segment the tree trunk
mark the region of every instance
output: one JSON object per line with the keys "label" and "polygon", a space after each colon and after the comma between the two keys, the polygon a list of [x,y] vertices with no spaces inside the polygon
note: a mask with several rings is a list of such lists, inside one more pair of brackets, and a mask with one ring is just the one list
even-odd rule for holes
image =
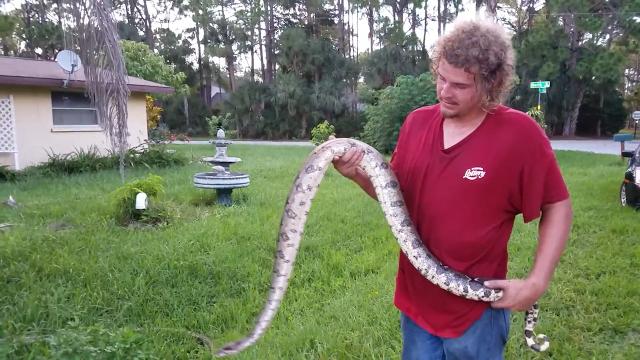
{"label": "tree trunk", "polygon": [[565,73],[568,74],[568,92],[564,99],[564,105],[562,109],[562,119],[564,119],[563,132],[563,136],[574,136],[575,132],[579,110],[586,88],[585,83],[575,76],[575,70],[577,65],[578,51],[579,44],[583,34],[577,28],[573,13],[563,17],[563,28],[569,39],[569,57],[565,64]]}
{"label": "tree trunk", "polygon": [[148,8],[147,0],[143,0],[144,21],[145,31],[145,38],[146,42],[151,50],[154,50],[155,46],[154,45],[154,39],[152,25],[152,21]]}
{"label": "tree trunk", "polygon": [[189,109],[187,96],[183,96],[183,100],[184,112],[185,116],[186,128],[188,129],[190,128]]}
{"label": "tree trunk", "polygon": [[300,137],[301,139],[305,139],[306,137],[306,133],[308,125],[308,121],[307,116],[308,118],[308,114],[307,112],[303,112],[301,116],[301,124]]}
{"label": "tree trunk", "polygon": [[374,9],[372,5],[372,0],[370,0],[367,13],[369,29],[370,48],[370,52],[371,54],[374,50],[374,30],[375,32],[374,23]]}
{"label": "tree trunk", "polygon": [[413,45],[412,62],[415,70],[417,63],[417,32],[416,34],[417,16],[416,5],[414,4],[411,11],[411,31],[413,35],[415,43]]}
{"label": "tree trunk", "polygon": [[529,30],[532,28],[534,19],[536,12],[534,5],[535,7],[535,0],[530,0],[528,1],[527,12],[527,29]]}
{"label": "tree trunk", "polygon": [[344,0],[337,0],[338,12],[338,32],[339,30],[338,46],[340,53],[344,56],[346,53],[345,48],[345,33],[344,10]]}
{"label": "tree trunk", "polygon": [[[23,22],[26,30],[32,28],[32,13],[33,5],[28,2],[24,4],[24,13]],[[33,37],[28,31],[25,41],[25,48],[28,54],[35,59],[39,58],[36,52],[35,53],[35,48],[33,42]]]}
{"label": "tree trunk", "polygon": [[39,0],[39,3],[40,7],[38,12],[39,20],[41,24],[45,24],[47,19],[46,18],[47,8],[44,3],[44,0]]}
{"label": "tree trunk", "polygon": [[224,5],[224,1],[221,1],[220,4],[222,19],[223,23],[227,25],[224,30],[228,33],[224,35],[225,61],[226,62],[229,81],[229,86],[230,92],[234,92],[236,88],[235,73],[235,56],[233,50],[233,40],[231,40],[230,30],[226,20],[225,10]]}
{"label": "tree trunk", "polygon": [[234,92],[236,89],[235,68],[235,57],[233,54],[232,49],[228,49],[227,52],[227,56],[225,57],[229,79],[229,84],[230,92]]}
{"label": "tree trunk", "polygon": [[202,30],[203,30],[202,37],[202,41],[203,47],[205,51],[203,55],[204,69],[204,84],[205,102],[208,108],[211,108],[212,104],[212,80],[213,74],[210,55],[208,51],[209,47],[211,43],[210,35],[211,19],[207,10],[205,10],[203,15]]}
{"label": "tree trunk", "polygon": [[276,67],[275,48],[274,41],[275,37],[274,12],[273,8],[274,4],[273,0],[272,0],[269,10],[271,37],[271,54],[270,52],[271,60],[271,65],[272,65],[271,69],[273,80],[275,80],[276,76]]}
{"label": "tree trunk", "polygon": [[204,97],[205,103],[209,109],[212,105],[212,68],[210,62],[209,56],[205,54],[204,61],[204,74],[205,78],[204,93]]}
{"label": "tree trunk", "polygon": [[128,24],[130,23],[131,17],[131,13],[128,1],[123,1],[123,3],[125,10],[125,18]]}
{"label": "tree trunk", "polygon": [[203,65],[202,56],[200,36],[200,26],[198,18],[198,14],[194,14],[195,30],[197,50],[198,62],[199,84],[200,94],[202,101],[206,102],[205,92],[204,86]]}
{"label": "tree trunk", "polygon": [[[358,15],[357,8],[350,2],[350,7],[354,6],[355,14],[354,11],[350,11],[350,14],[353,14],[355,21],[352,19],[350,20],[352,31],[351,36],[352,34],[351,45],[353,52],[353,57],[357,63],[358,62],[359,48],[359,36],[358,19]],[[354,28],[354,23],[355,25],[355,31]]]}
{"label": "tree trunk", "polygon": [[491,16],[494,21],[497,21],[497,0],[486,0],[487,13]]}
{"label": "tree trunk", "polygon": [[[55,0],[56,6],[57,23],[60,28],[61,31],[63,31],[62,14],[62,0]],[[64,43],[64,38],[63,41]]]}
{"label": "tree trunk", "polygon": [[[251,46],[250,53],[250,67],[251,65],[250,71],[251,83],[255,82],[255,58],[254,60],[255,52],[255,28],[252,23],[251,25],[250,34],[250,42]],[[251,12],[253,15],[253,8]],[[251,18],[253,21],[253,16]]]}
{"label": "tree trunk", "polygon": [[265,30],[265,37],[266,67],[264,82],[266,84],[271,84],[274,78],[273,49],[273,19],[272,4],[270,4],[270,0],[264,0],[264,20],[266,29]]}
{"label": "tree trunk", "polygon": [[575,134],[579,112],[579,109],[583,99],[586,87],[583,83],[576,79],[571,79],[569,86],[575,90],[575,96],[568,96],[564,99],[567,99],[567,110],[564,116],[565,120],[563,128],[563,136],[574,136]]}
{"label": "tree trunk", "polygon": [[443,4],[443,6],[442,13],[443,11],[442,18],[442,33],[445,33],[446,31],[446,26],[448,22],[449,14],[448,1],[450,0],[442,0]]}
{"label": "tree trunk", "polygon": [[442,33],[442,21],[441,4],[442,0],[438,0],[437,3],[437,18],[438,32],[438,36],[440,37]]}
{"label": "tree trunk", "polygon": [[[350,18],[349,9],[347,8],[345,14],[346,14],[346,18],[344,21],[345,33],[344,48],[345,46],[344,55],[347,58],[351,58],[351,50],[350,46],[351,42],[351,37]],[[348,7],[348,2],[347,5]]]}
{"label": "tree trunk", "polygon": [[[605,109],[604,108],[604,92],[602,91],[600,91],[600,100],[599,98],[600,108],[603,113],[604,113]],[[601,135],[601,130],[602,120],[600,117],[597,122],[596,133],[596,134],[599,138]]]}
{"label": "tree trunk", "polygon": [[263,43],[262,33],[261,29],[260,22],[259,20],[257,25],[258,29],[258,34],[259,52],[260,56],[261,76],[263,83],[266,79],[265,66],[264,62]]}
{"label": "tree trunk", "polygon": [[137,0],[128,0],[128,4],[129,4],[128,8],[127,21],[130,27],[135,28],[133,29],[138,29],[136,22],[135,14],[135,10],[137,7]]}

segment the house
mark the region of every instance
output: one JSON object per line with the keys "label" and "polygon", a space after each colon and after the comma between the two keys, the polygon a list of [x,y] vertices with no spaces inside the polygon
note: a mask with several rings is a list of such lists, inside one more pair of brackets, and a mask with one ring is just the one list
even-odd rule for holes
{"label": "house", "polygon": [[224,88],[216,83],[212,83],[211,88],[211,107],[216,108],[217,108],[221,107],[224,102],[230,98],[230,94],[224,90]]}
{"label": "house", "polygon": [[[102,152],[110,148],[110,143],[104,130],[98,120],[96,110],[84,93],[85,79],[82,69],[69,75],[56,62],[21,58],[0,56],[0,165],[5,165],[17,170],[46,161],[49,153],[64,154],[94,146]],[[158,93],[165,94],[174,92],[171,87],[133,77],[128,77],[128,85],[131,92],[128,104],[128,142],[130,146],[138,145],[147,139],[145,93]]]}

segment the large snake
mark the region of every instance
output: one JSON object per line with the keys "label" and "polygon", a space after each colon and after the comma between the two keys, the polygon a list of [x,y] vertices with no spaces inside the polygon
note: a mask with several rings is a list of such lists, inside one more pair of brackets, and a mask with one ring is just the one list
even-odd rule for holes
{"label": "large snake", "polygon": [[[252,345],[263,335],[273,319],[286,292],[312,200],[327,169],[335,156],[341,156],[355,146],[365,153],[360,165],[371,181],[384,215],[401,249],[415,268],[429,281],[445,290],[468,299],[489,302],[496,301],[503,296],[502,290],[485,287],[481,281],[457,272],[444,265],[426,249],[409,216],[395,175],[381,154],[365,143],[351,139],[338,138],[324,143],[316,148],[307,159],[295,180],[287,199],[281,221],[272,275],[271,286],[266,303],[251,333],[241,340],[227,344],[216,353],[217,357],[235,354]],[[550,346],[546,336],[541,334],[536,336],[533,330],[537,322],[538,308],[537,302],[525,314],[525,339],[528,346],[535,351],[544,351]]]}

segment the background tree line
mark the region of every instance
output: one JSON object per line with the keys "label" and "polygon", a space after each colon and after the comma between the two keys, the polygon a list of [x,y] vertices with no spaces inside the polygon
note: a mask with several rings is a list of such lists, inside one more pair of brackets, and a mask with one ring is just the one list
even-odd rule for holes
{"label": "background tree line", "polygon": [[[538,93],[528,87],[531,81],[546,80],[553,84],[542,97],[546,126],[555,135],[605,135],[619,130],[629,121],[629,112],[640,108],[640,0],[597,1],[593,0],[478,0],[470,4],[456,0],[112,0],[130,74],[177,88],[176,94],[155,100],[163,107],[162,122],[172,129],[197,134],[207,133],[207,116],[229,112],[225,125],[239,137],[260,138],[307,138],[315,125],[325,120],[335,125],[338,136],[360,136],[384,149],[392,147],[399,127],[407,111],[418,106],[436,102],[434,89],[428,74],[430,45],[460,12],[485,10],[512,32],[518,60],[516,85],[509,100],[509,106],[526,111],[537,105]],[[72,0],[25,0],[9,2],[0,15],[0,51],[1,55],[51,59],[63,48],[74,48],[74,27],[68,16]],[[367,33],[358,32],[358,22],[366,23]]]}

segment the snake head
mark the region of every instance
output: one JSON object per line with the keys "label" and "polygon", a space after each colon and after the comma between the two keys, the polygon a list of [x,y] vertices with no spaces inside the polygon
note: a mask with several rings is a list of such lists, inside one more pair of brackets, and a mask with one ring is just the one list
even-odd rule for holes
{"label": "snake head", "polygon": [[224,346],[215,353],[216,358],[217,357],[225,357],[231,355],[233,355],[239,352],[244,348],[242,345],[242,341],[234,341],[236,342],[229,343]]}

